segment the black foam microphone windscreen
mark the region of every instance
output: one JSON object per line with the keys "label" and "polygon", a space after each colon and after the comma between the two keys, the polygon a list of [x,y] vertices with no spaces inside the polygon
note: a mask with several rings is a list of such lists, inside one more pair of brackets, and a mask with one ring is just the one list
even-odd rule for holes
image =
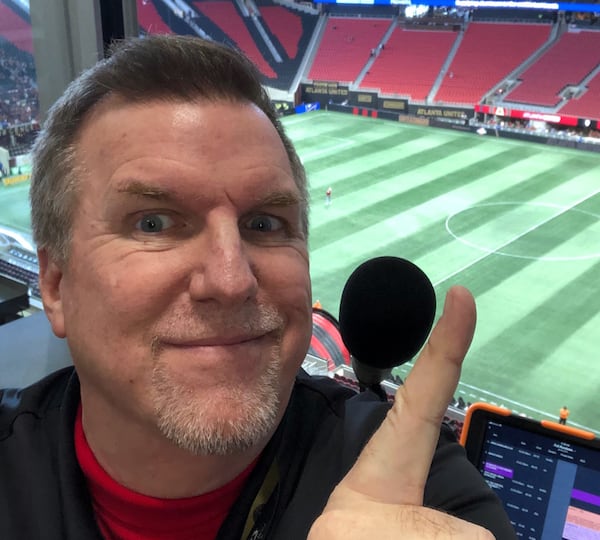
{"label": "black foam microphone windscreen", "polygon": [[411,360],[424,344],[431,330],[435,315],[436,303],[435,291],[428,277],[419,267],[407,260],[390,256],[384,256],[368,260],[355,269],[346,283],[341,297],[339,323],[342,339],[353,357],[363,365],[379,369],[389,369]]}

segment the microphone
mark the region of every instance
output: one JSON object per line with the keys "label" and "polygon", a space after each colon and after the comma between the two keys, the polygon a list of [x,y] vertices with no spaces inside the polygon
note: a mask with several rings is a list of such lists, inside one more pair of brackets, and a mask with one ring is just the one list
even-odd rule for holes
{"label": "microphone", "polygon": [[353,271],[345,285],[341,296],[339,322],[341,338],[352,356],[352,367],[361,386],[371,388],[381,396],[382,391],[378,384],[391,373],[391,369],[408,361],[421,349],[431,330],[435,315],[436,303],[435,291],[429,279],[421,269],[410,261],[398,257],[382,256],[365,261]]}

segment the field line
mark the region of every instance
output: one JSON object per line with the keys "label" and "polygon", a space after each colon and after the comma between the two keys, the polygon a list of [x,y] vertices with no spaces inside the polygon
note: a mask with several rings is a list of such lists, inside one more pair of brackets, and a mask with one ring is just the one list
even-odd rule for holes
{"label": "field line", "polygon": [[[511,399],[463,382],[459,382],[458,388],[458,392],[466,394],[465,390],[461,392],[460,387],[464,387],[478,394],[481,394],[489,396],[494,399],[495,404],[504,406],[510,409],[513,409],[508,404],[517,406],[516,413],[523,412],[517,409],[524,409],[535,413],[547,419],[551,420],[558,417],[558,412],[552,413],[540,410],[515,400]],[[598,435],[598,431],[571,421],[569,421],[569,425],[572,425],[588,431],[592,431]],[[481,396],[473,396],[481,399]]]}
{"label": "field line", "polygon": [[[523,232],[510,239],[493,249],[488,251],[479,257],[439,280],[433,286],[437,286],[476,264],[484,259],[516,241],[533,231],[539,228],[559,216],[565,213],[580,204],[600,193],[600,188],[594,192],[579,199],[572,204],[563,208],[558,212],[537,224],[529,228]],[[448,221],[452,216],[451,214],[446,220],[446,229],[450,235],[460,242],[461,240],[449,230]]]}

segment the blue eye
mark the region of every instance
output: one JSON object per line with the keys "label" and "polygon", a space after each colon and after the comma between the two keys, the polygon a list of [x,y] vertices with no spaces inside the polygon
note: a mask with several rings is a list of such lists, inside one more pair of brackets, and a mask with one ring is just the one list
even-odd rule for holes
{"label": "blue eye", "polygon": [[145,233],[159,233],[173,225],[173,220],[168,216],[164,214],[149,214],[142,217],[136,224],[137,229]]}
{"label": "blue eye", "polygon": [[248,228],[254,231],[263,232],[272,232],[281,230],[284,227],[281,220],[272,216],[264,215],[260,215],[254,217],[249,220],[247,224]]}

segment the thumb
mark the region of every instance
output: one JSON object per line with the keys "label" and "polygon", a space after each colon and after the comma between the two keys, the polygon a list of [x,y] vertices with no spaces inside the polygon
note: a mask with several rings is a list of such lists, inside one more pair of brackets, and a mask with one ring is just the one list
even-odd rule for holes
{"label": "thumb", "polygon": [[394,405],[359,457],[355,464],[333,493],[329,504],[335,504],[335,492],[364,496],[370,500],[391,504],[422,505],[424,488],[439,435],[440,424],[458,383],[462,362],[473,337],[476,315],[474,299],[466,288],[455,286],[448,291],[442,315],[435,327],[404,384],[397,391]]}

